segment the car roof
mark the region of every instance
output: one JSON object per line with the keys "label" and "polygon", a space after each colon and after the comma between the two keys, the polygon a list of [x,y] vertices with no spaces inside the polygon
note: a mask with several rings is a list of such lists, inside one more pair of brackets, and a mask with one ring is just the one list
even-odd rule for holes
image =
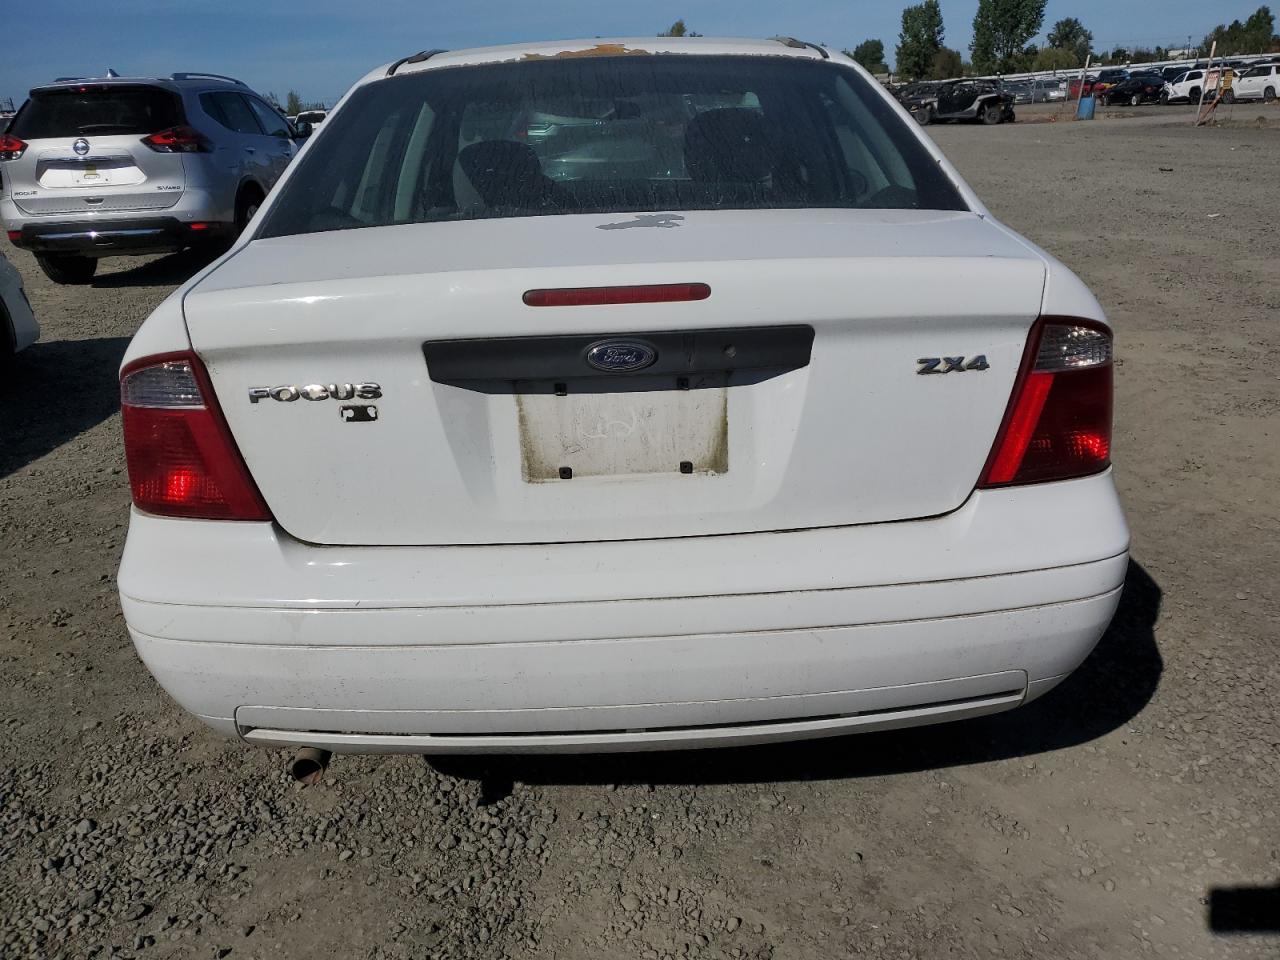
{"label": "car roof", "polygon": [[248,86],[243,81],[213,73],[181,72],[165,77],[125,77],[121,76],[99,77],[62,77],[50,83],[31,88],[30,94],[50,92],[81,86],[130,86],[147,85],[177,91],[231,86],[248,90]]}
{"label": "car roof", "polygon": [[847,58],[818,46],[790,38],[757,39],[698,37],[617,37],[551,41],[502,45],[447,51],[426,51],[411,58],[383,65],[360,79],[362,84],[385,78],[393,68],[396,76],[440,68],[545,59],[566,59],[579,57],[660,54],[676,54],[786,56],[817,60],[832,59],[849,62]]}

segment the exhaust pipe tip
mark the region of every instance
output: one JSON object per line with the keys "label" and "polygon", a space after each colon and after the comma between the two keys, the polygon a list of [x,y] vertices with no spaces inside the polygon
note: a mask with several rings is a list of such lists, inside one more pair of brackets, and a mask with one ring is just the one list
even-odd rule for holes
{"label": "exhaust pipe tip", "polygon": [[302,747],[297,750],[289,766],[289,774],[296,781],[304,785],[313,785],[321,779],[328,765],[331,755],[330,751],[312,747]]}

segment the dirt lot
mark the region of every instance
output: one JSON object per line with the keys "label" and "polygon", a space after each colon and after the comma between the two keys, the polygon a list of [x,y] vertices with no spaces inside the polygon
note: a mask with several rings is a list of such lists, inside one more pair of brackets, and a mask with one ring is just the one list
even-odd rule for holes
{"label": "dirt lot", "polygon": [[1133,565],[1117,621],[1087,665],[1050,696],[1020,712],[932,729],[735,752],[429,765],[419,758],[338,758],[321,786],[303,790],[284,779],[284,756],[219,741],[172,705],[137,661],[124,631],[113,586],[128,506],[114,385],[116,365],[135,326],[194,267],[186,258],[108,261],[92,288],[53,288],[26,254],[5,249],[23,271],[45,331],[0,396],[0,647],[4,704],[0,742],[0,955],[7,957],[733,957],[1278,957],[1280,938],[1212,933],[1206,903],[1223,888],[1268,887],[1280,916],[1280,658],[1275,645],[1280,619],[1280,275],[1276,129],[1200,130],[1140,122],[931,128],[996,213],[1081,272],[1119,327],[1117,474],[1133,529]]}

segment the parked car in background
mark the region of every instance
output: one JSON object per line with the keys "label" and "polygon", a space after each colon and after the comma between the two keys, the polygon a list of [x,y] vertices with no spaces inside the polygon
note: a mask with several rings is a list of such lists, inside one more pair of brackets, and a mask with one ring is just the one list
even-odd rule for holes
{"label": "parked car in background", "polygon": [[[1223,69],[1216,67],[1212,69],[1194,69],[1183,74],[1170,83],[1165,84],[1159,97],[1161,103],[1188,101],[1198,102],[1202,97],[1207,101],[1216,95]],[[1234,71],[1225,67],[1227,73],[1231,74],[1233,85],[1235,81]]]}
{"label": "parked car in background", "polygon": [[245,227],[296,152],[292,130],[282,115],[242,82],[211,74],[178,73],[166,78],[75,79],[35,88],[0,141],[0,214],[11,242],[34,253],[43,271],[57,283],[84,283],[93,278],[99,257],[172,251],[195,245],[227,243]]}
{"label": "parked car in background", "polygon": [[1015,121],[1014,97],[1001,90],[998,82],[979,79],[960,79],[941,82],[937,90],[937,99],[931,110],[926,111],[923,117],[917,116],[920,122],[976,120],[989,125]]}
{"label": "parked car in background", "polygon": [[1097,97],[1103,97],[1109,89],[1129,77],[1129,70],[1122,68],[1108,68],[1100,71],[1093,84],[1091,94]]}
{"label": "parked car in background", "polygon": [[1053,78],[1040,78],[1035,81],[1033,87],[1033,102],[1059,102],[1067,99],[1067,81]]}
{"label": "parked car in background", "polygon": [[1109,87],[1102,95],[1103,101],[1108,105],[1125,104],[1136,107],[1140,104],[1157,102],[1160,98],[1164,83],[1158,75],[1150,74],[1137,75],[1136,74]]}
{"label": "parked car in background", "polygon": [[1201,69],[1194,69],[1180,74],[1173,80],[1166,83],[1162,89],[1159,99],[1160,103],[1179,102],[1194,100],[1199,100],[1205,85],[1205,71]]}
{"label": "parked car in background", "polygon": [[1034,101],[1034,92],[1032,80],[1014,80],[1012,81],[1004,81],[1001,85],[1004,93],[1012,97],[1015,104],[1022,103],[1030,103]]}
{"label": "parked car in background", "polygon": [[[140,657],[170,695],[208,725],[244,743],[355,752],[492,753],[686,748],[828,736],[938,722],[1019,707],[1055,687],[1085,659],[1111,620],[1127,570],[1128,535],[1110,471],[1113,336],[1099,303],[1064,265],[996,222],[935,145],[850,58],[793,42],[653,38],[527,44],[422,55],[377,68],[356,84],[226,258],[163,302],[135,336],[120,371],[123,433],[134,505],[118,580],[125,621]],[[534,144],[500,134],[465,142],[461,130],[519,130],[523,118],[605,98],[634,106],[593,126],[598,162],[554,181]],[[644,147],[677,160],[663,176],[632,177],[632,159]],[[983,86],[947,94],[969,109]]]}
{"label": "parked car in background", "polygon": [[1280,65],[1273,63],[1252,66],[1234,79],[1232,87],[1224,94],[1224,100],[1231,102],[1238,100],[1262,100],[1269,103],[1275,101],[1280,93]]}
{"label": "parked car in background", "polygon": [[23,286],[21,275],[2,253],[0,253],[0,367],[7,365],[14,355],[37,340],[39,335],[39,328]]}
{"label": "parked car in background", "polygon": [[1070,79],[1068,87],[1068,96],[1072,99],[1077,99],[1083,96],[1088,96],[1093,93],[1095,84],[1097,81],[1097,76],[1093,74],[1087,74],[1082,78],[1077,76]]}
{"label": "parked car in background", "polygon": [[303,111],[296,115],[294,122],[299,124],[303,123],[308,124],[313,128],[323,123],[328,115],[328,111],[321,109]]}

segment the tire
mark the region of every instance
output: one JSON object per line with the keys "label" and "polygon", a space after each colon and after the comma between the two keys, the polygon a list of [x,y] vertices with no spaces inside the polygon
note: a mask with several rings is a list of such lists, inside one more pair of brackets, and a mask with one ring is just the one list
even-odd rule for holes
{"label": "tire", "polygon": [[71,254],[36,254],[37,263],[49,279],[59,284],[68,285],[80,285],[90,282],[97,270],[98,259]]}
{"label": "tire", "polygon": [[258,188],[251,186],[243,188],[237,199],[235,211],[235,232],[238,237],[246,228],[265,198]]}
{"label": "tire", "polygon": [[1200,88],[1193,88],[1189,91],[1188,100],[1191,102],[1199,102],[1201,94]]}
{"label": "tire", "polygon": [[982,111],[981,118],[982,123],[986,125],[994,125],[1002,122],[1002,109],[999,103],[993,103],[985,106]]}
{"label": "tire", "polygon": [[1140,94],[1134,93],[1129,99],[1129,105],[1132,107],[1136,107],[1140,105],[1142,99]]}
{"label": "tire", "polygon": [[1160,105],[1165,106],[1169,105],[1169,96],[1168,92],[1162,90],[1159,96],[1159,101]]}
{"label": "tire", "polygon": [[0,302],[0,372],[7,372],[13,367],[16,356],[16,335],[14,331],[12,322],[3,304]]}
{"label": "tire", "polygon": [[1276,89],[1272,87],[1268,87],[1264,90],[1263,97],[1263,101],[1267,103],[1271,103],[1275,101],[1277,97]]}
{"label": "tire", "polygon": [[1236,102],[1234,91],[1229,89],[1223,93],[1223,102],[1229,105]]}
{"label": "tire", "polygon": [[934,119],[933,115],[934,111],[932,105],[928,105],[913,111],[913,115],[919,125],[926,126],[930,124]]}

